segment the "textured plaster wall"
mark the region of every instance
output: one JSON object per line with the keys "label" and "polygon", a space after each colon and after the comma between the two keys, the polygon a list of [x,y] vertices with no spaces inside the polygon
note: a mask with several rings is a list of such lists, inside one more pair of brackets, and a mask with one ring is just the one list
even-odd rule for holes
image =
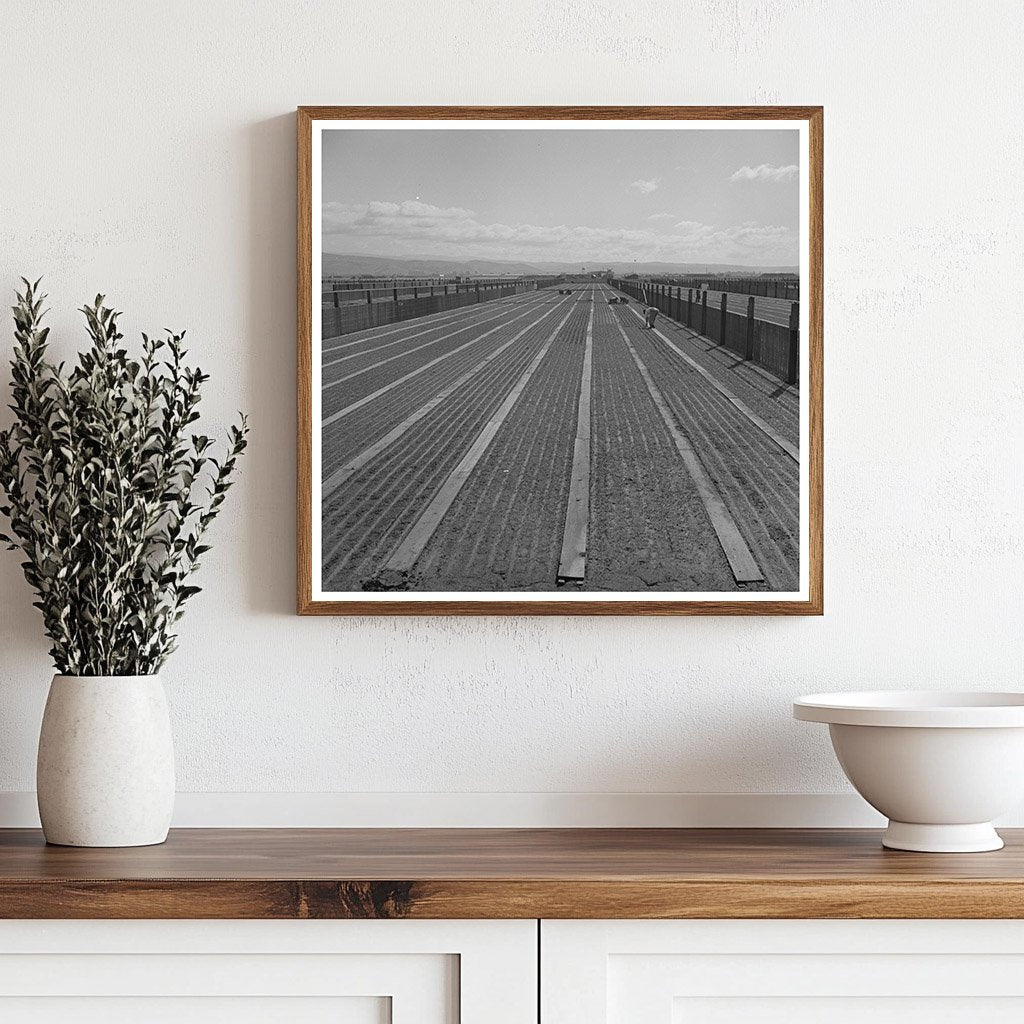
{"label": "textured plaster wall", "polygon": [[[181,649],[167,670],[183,791],[597,791],[807,793],[843,790],[824,730],[790,721],[787,701],[800,691],[878,686],[991,688],[1021,686],[1021,552],[1022,209],[1020,195],[1024,87],[1018,64],[1024,9],[1018,2],[765,2],[495,3],[203,2],[1,2],[0,15],[0,290],[9,297],[19,275],[46,275],[57,347],[69,351],[81,338],[75,307],[101,289],[124,311],[126,332],[188,326],[195,359],[214,376],[206,406],[209,427],[225,423],[240,406],[252,412],[253,442],[182,635]],[[293,615],[294,106],[304,103],[425,103],[823,103],[826,108],[826,616],[822,619],[300,620]],[[0,557],[0,792],[32,789],[34,746],[50,671],[37,616],[13,554]]]}

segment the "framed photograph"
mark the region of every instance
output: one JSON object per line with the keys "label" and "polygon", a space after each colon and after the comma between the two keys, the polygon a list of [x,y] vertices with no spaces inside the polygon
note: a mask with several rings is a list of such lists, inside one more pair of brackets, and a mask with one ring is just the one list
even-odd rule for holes
{"label": "framed photograph", "polygon": [[302,615],[822,614],[822,107],[303,107],[298,110],[298,610]]}

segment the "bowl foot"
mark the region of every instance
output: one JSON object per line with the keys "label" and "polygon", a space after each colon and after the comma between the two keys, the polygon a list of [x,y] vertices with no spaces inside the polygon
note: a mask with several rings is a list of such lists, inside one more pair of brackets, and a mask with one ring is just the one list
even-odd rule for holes
{"label": "bowl foot", "polygon": [[1004,842],[990,823],[964,824],[920,824],[891,821],[882,837],[882,846],[892,849],[922,852],[951,853],[969,853],[995,851],[1003,848]]}

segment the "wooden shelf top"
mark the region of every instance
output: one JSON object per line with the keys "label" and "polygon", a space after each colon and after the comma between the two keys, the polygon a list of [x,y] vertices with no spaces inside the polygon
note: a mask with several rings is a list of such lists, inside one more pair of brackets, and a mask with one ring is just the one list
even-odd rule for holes
{"label": "wooden shelf top", "polygon": [[0,918],[1020,918],[1024,918],[1024,830],[1005,830],[1006,848],[996,853],[956,855],[918,854],[884,850],[876,830],[704,829],[344,829],[178,829],[163,846],[123,849],[83,849],[47,846],[38,830],[0,830]]}

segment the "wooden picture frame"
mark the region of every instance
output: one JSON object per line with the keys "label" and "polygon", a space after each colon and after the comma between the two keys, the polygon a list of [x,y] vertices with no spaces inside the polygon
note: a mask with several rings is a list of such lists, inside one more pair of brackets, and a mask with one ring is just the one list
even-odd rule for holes
{"label": "wooden picture frame", "polygon": [[[304,615],[821,615],[823,611],[823,109],[817,106],[629,107],[400,107],[304,106],[297,110],[298,173],[297,280],[297,611]],[[798,400],[801,419],[797,472],[800,477],[800,590],[775,599],[770,593],[757,600],[736,596],[688,598],[680,591],[667,598],[654,593],[628,599],[605,599],[598,590],[568,599],[560,594],[526,595],[499,591],[447,599],[445,593],[324,597],[313,531],[319,514],[313,487],[319,488],[321,465],[315,465],[315,410],[319,412],[319,373],[322,296],[315,294],[320,257],[314,261],[314,238],[319,239],[319,210],[314,210],[315,177],[322,170],[314,164],[314,133],[326,129],[322,122],[438,121],[551,122],[629,121],[642,130],[645,122],[715,122],[726,128],[729,122],[788,123],[797,125],[804,148],[800,217],[805,227],[799,285],[801,374]],[[689,301],[685,288],[660,292],[671,310]],[[646,298],[658,287],[637,281],[634,288]],[[726,299],[722,299],[722,332],[726,330]],[[742,168],[753,176],[760,168]]]}

